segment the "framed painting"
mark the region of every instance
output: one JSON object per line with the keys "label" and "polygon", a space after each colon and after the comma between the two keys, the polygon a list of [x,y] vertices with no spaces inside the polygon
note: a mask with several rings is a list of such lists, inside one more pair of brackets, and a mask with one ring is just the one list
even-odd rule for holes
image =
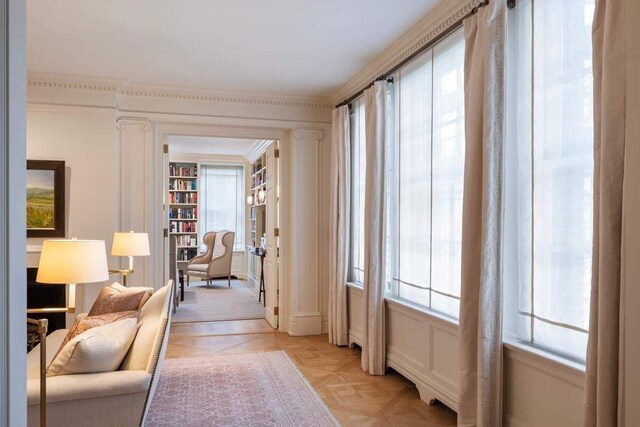
{"label": "framed painting", "polygon": [[27,237],[65,237],[65,161],[27,160],[27,190],[26,211]]}

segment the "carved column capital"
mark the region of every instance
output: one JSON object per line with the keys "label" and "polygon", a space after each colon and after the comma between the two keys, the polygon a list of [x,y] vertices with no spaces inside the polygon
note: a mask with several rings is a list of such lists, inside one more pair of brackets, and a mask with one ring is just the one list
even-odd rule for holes
{"label": "carved column capital", "polygon": [[128,128],[134,128],[136,127],[143,131],[150,131],[151,127],[151,123],[149,120],[141,118],[119,118],[116,122],[116,128],[121,131],[122,131]]}
{"label": "carved column capital", "polygon": [[324,135],[321,130],[303,129],[295,129],[293,135],[294,139],[299,140],[305,140],[305,139],[318,141],[322,139]]}

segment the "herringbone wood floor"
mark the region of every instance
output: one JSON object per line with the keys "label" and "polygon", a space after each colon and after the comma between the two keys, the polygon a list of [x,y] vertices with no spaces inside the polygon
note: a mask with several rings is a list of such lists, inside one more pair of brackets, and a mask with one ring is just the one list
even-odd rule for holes
{"label": "herringbone wood floor", "polygon": [[166,358],[196,357],[225,354],[229,355],[256,352],[285,350],[339,421],[346,426],[456,426],[456,414],[442,405],[430,406],[420,400],[415,386],[396,372],[390,371],[386,376],[371,376],[361,371],[360,364],[360,351],[328,344],[326,335],[307,337],[293,337],[273,330],[265,320],[236,321],[184,324],[172,326]]}

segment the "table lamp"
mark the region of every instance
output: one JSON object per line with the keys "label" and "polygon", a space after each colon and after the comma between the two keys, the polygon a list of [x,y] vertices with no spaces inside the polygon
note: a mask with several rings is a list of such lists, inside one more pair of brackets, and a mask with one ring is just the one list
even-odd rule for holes
{"label": "table lamp", "polygon": [[[64,312],[75,313],[76,297],[75,291],[76,284],[92,283],[105,281],[109,279],[107,262],[105,242],[101,240],[80,240],[72,239],[47,240],[43,242],[36,281],[40,283],[51,284],[69,285],[67,307],[61,308],[48,308],[28,309],[26,313],[45,313]],[[46,426],[46,345],[47,319],[38,320],[28,319],[29,323],[37,325],[37,331],[40,337],[40,426]]]}
{"label": "table lamp", "polygon": [[127,256],[129,259],[129,264],[128,269],[110,270],[110,273],[120,273],[122,276],[123,285],[126,287],[127,275],[134,273],[133,264],[133,256],[150,256],[148,233],[136,233],[132,231],[129,232],[118,232],[114,233],[111,255],[116,256]]}

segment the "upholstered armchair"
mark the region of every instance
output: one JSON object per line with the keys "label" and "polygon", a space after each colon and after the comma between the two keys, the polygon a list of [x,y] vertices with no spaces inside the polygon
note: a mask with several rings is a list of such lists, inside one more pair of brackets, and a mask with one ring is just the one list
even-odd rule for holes
{"label": "upholstered armchair", "polygon": [[203,242],[207,247],[206,253],[195,257],[188,263],[187,270],[187,287],[189,284],[189,276],[204,278],[207,280],[207,286],[209,286],[211,280],[218,278],[227,278],[228,282],[228,286],[231,286],[231,268],[235,233],[227,230],[216,232],[208,232],[203,237]]}

